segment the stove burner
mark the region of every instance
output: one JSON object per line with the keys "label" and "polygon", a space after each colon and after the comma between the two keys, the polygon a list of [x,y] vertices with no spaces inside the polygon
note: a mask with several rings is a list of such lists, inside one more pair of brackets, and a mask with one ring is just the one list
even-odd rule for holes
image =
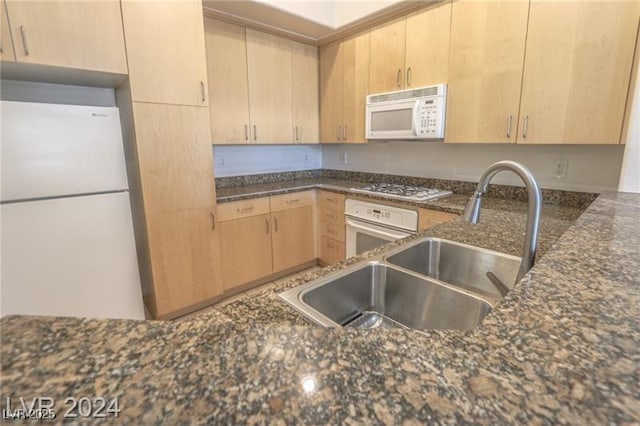
{"label": "stove burner", "polygon": [[423,201],[432,200],[452,194],[452,191],[445,191],[436,189],[417,186],[395,184],[383,183],[366,184],[356,188],[351,188],[352,191],[356,192],[380,195],[384,195],[391,198],[396,198],[406,200]]}

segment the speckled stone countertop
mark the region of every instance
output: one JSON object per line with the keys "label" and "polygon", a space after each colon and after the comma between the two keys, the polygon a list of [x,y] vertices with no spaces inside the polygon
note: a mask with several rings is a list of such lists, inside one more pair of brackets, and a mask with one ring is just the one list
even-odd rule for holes
{"label": "speckled stone countertop", "polygon": [[[1,391],[4,398],[47,396],[61,402],[66,397],[119,397],[121,411],[118,422],[134,423],[307,424],[440,424],[463,423],[496,424],[630,424],[640,422],[640,194],[603,193],[574,223],[545,213],[540,236],[546,254],[474,331],[435,331],[324,329],[313,325],[277,299],[277,293],[403,244],[405,240],[287,282],[181,322],[89,320],[58,318],[6,317],[1,320]],[[474,226],[453,220],[423,233],[520,254],[525,217],[518,209],[503,211],[489,209],[483,211],[482,223]]]}

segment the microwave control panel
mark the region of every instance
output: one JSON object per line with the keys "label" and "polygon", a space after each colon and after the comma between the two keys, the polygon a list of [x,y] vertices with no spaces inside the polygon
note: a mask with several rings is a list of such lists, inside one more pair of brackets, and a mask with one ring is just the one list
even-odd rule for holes
{"label": "microwave control panel", "polygon": [[423,138],[444,138],[444,97],[433,97],[418,100],[418,105],[415,124],[416,136]]}

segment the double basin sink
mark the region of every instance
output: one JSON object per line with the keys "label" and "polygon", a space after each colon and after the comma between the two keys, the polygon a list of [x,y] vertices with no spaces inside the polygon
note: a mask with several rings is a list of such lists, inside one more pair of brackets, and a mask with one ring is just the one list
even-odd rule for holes
{"label": "double basin sink", "polygon": [[383,257],[360,264],[281,293],[280,297],[308,318],[320,325],[331,327],[382,328],[407,328],[420,330],[437,329],[450,329],[469,330],[475,328],[514,285],[522,258],[443,239],[427,237],[396,250]]}

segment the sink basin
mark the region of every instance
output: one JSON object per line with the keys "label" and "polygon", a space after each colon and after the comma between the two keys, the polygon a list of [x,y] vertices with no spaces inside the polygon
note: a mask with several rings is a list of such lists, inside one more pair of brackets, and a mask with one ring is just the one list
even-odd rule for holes
{"label": "sink basin", "polygon": [[514,286],[522,258],[481,248],[442,239],[428,237],[418,241],[410,246],[401,248],[385,257],[386,262],[404,269],[418,273],[477,294],[499,300]]}
{"label": "sink basin", "polygon": [[280,294],[281,298],[318,324],[333,327],[339,326],[365,328],[409,328],[421,330],[434,329],[454,329],[467,330],[475,328],[492,309],[491,304],[485,299],[445,285],[427,277],[422,277],[380,262],[370,262],[309,283]]}

